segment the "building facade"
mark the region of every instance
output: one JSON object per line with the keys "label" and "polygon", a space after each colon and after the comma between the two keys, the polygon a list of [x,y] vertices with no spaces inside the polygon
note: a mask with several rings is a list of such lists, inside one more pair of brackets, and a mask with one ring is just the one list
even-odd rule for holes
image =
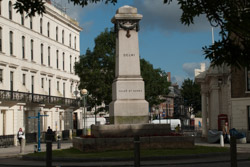
{"label": "building facade", "polygon": [[76,21],[72,19],[63,12],[55,7],[48,1],[45,3],[46,13],[42,15],[37,15],[33,17],[27,17],[23,14],[17,13],[13,7],[15,0],[2,0],[0,3],[0,135],[15,135],[20,127],[27,133],[37,132],[37,119],[30,119],[27,117],[37,116],[38,112],[43,115],[48,115],[41,118],[41,131],[45,131],[49,125],[55,131],[60,131],[80,128],[81,110],[79,110],[79,101],[76,100],[76,95],[79,79],[74,72],[74,64],[79,60],[80,52],[79,40],[81,28]]}
{"label": "building facade", "polygon": [[201,64],[201,69],[195,69],[195,81],[201,85],[202,107],[202,133],[205,138],[207,135],[207,131],[210,129],[222,130],[222,128],[225,122],[228,121],[230,129],[234,128],[239,131],[245,133],[249,142],[250,140],[250,77],[250,70],[245,68],[239,69],[234,69],[230,67],[224,65],[219,67],[209,67],[206,71],[205,64]]}

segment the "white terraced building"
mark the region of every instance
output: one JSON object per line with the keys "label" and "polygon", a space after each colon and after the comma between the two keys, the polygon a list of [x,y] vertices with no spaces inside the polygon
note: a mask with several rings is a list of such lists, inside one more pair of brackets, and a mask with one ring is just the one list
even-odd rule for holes
{"label": "white terraced building", "polygon": [[80,120],[81,110],[79,108],[79,101],[76,100],[75,92],[79,83],[79,79],[74,72],[74,64],[79,60],[80,52],[79,40],[81,28],[76,21],[71,18],[48,1],[45,3],[46,13],[42,15],[37,15],[31,18],[16,12],[13,6],[16,0],[0,0],[0,136],[13,135],[14,144],[16,144],[16,135],[19,128],[23,128],[26,134],[37,132],[37,119],[27,119],[31,116],[37,116],[39,111],[41,115],[49,115],[41,118],[41,131],[46,131],[49,125],[53,131],[60,132],[67,130],[81,128]]}

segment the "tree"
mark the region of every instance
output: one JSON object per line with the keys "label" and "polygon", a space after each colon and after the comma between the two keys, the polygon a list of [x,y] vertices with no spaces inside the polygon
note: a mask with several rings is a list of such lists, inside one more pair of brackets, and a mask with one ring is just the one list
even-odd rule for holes
{"label": "tree", "polygon": [[[110,31],[107,29],[99,35],[95,40],[95,46],[93,52],[88,49],[85,54],[80,57],[80,61],[75,65],[75,69],[76,73],[80,78],[80,82],[79,89],[86,88],[90,93],[88,100],[92,107],[102,104],[103,102],[107,105],[111,102],[112,98],[112,83],[114,79],[115,75],[115,48],[115,44],[116,36],[112,28]],[[167,80],[167,76],[165,72],[160,69],[154,69],[152,64],[145,60],[141,58],[141,73],[145,83],[145,99],[149,102],[151,106],[159,104],[161,101],[160,95],[168,95],[168,87],[170,83]]]}
{"label": "tree", "polygon": [[[224,64],[233,66],[238,68],[243,67],[250,67],[250,29],[249,31],[250,23],[250,4],[248,0],[177,0],[179,5],[183,12],[181,18],[181,22],[186,25],[194,24],[194,18],[204,14],[208,20],[213,27],[219,27],[221,39],[217,41],[212,45],[203,47],[204,53],[208,59],[210,59],[213,65],[220,65]],[[164,0],[164,3],[169,3],[173,0]]]}
{"label": "tree", "polygon": [[152,64],[151,64],[147,61],[143,59],[142,58],[140,62],[141,64],[141,73],[143,80],[144,78],[145,86],[145,98],[149,103],[150,106],[157,105],[163,102],[161,96],[165,96],[167,95],[169,91],[168,86],[169,88],[170,84],[167,80],[167,74],[159,68],[160,69],[154,69]]}
{"label": "tree", "polygon": [[109,104],[112,100],[111,93],[111,86],[114,79],[114,70],[115,40],[115,35],[113,31],[109,31],[107,29],[99,35],[95,40],[95,46],[93,52],[88,49],[85,54],[80,57],[80,61],[75,64],[75,69],[76,73],[80,78],[80,82],[79,89],[83,89],[83,88],[87,89],[90,93],[88,100],[88,104],[92,107],[97,105],[101,105],[104,101],[105,104]]}
{"label": "tree", "polygon": [[183,81],[181,88],[181,94],[184,99],[184,105],[188,106],[192,106],[194,114],[201,110],[201,99],[200,90],[200,86],[197,84],[192,80],[188,78]]}

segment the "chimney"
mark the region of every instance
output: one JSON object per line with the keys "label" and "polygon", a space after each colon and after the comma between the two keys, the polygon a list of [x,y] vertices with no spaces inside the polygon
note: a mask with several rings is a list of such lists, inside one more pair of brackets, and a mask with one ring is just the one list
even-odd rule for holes
{"label": "chimney", "polygon": [[170,82],[171,82],[171,72],[167,72],[167,81]]}

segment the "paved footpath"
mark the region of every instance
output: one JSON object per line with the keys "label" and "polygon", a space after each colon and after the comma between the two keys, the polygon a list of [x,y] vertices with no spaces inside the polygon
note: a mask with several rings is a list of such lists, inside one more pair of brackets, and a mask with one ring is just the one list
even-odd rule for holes
{"label": "paved footpath", "polygon": [[[21,153],[20,155],[20,146],[10,146],[12,147],[4,148],[0,148],[0,159],[11,157],[19,157],[23,155]],[[34,145],[37,143],[32,143],[34,144],[26,144],[24,151],[24,153],[23,154],[33,153],[34,151]],[[71,141],[67,141],[69,142],[62,142],[61,144],[61,148],[64,149],[72,147],[72,145]],[[41,143],[41,152],[46,151],[46,145],[45,143]],[[54,150],[58,149],[57,148],[57,144],[58,143],[54,142],[52,148]]]}
{"label": "paved footpath", "polygon": [[[218,155],[214,154],[203,156],[189,158],[184,156],[180,157],[176,157],[176,159],[170,158],[164,158],[155,160],[145,159],[141,161],[141,166],[179,166],[183,166],[187,165],[188,167],[193,165],[202,166],[211,166],[216,166],[216,164],[221,163],[227,166],[230,161],[230,155],[225,153],[225,155],[222,154]],[[37,167],[41,166],[45,166],[45,161],[25,160],[21,159],[20,149],[19,145],[18,147],[0,148],[0,167],[15,166],[37,166]],[[107,161],[100,158],[98,161],[88,160],[90,161],[82,160],[72,160],[64,162],[53,162],[53,166],[82,166],[89,167],[100,166],[104,167],[117,166],[133,166],[134,162],[131,160],[111,160]],[[250,161],[250,143],[246,144],[237,144],[238,157],[239,163],[249,163],[245,166],[249,167]],[[34,152],[34,144],[29,144],[25,146],[25,154]],[[68,142],[64,142],[61,144],[61,148],[68,148],[72,147],[72,143]],[[196,143],[196,145],[207,146],[211,146],[220,147],[220,144]],[[41,143],[41,150],[44,151],[46,150],[46,145]],[[53,143],[53,150],[57,149],[57,143]],[[230,147],[230,144],[225,144],[225,147]],[[218,165],[222,167],[224,165]],[[240,166],[243,167],[243,165]]]}

